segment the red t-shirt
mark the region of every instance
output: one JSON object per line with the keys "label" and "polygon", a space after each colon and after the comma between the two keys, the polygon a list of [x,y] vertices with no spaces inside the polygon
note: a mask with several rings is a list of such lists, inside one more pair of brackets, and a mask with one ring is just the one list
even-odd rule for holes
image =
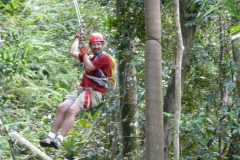
{"label": "red t-shirt", "polygon": [[[96,70],[90,72],[86,71],[86,74],[92,76],[99,77],[99,78],[101,77],[98,72],[97,70],[101,69],[106,77],[108,77],[110,73],[111,64],[111,60],[109,56],[106,54],[102,54],[104,55],[100,55],[96,60],[95,57],[92,57],[90,60],[96,69]],[[88,76],[83,76],[83,77],[82,81],[80,85],[81,87],[85,87],[86,80],[88,84],[88,86],[93,88],[93,89],[98,91],[104,94],[105,89],[106,88],[100,85],[96,82],[88,78],[86,77]],[[83,61],[83,56],[80,52],[79,54],[79,58],[82,63]]]}

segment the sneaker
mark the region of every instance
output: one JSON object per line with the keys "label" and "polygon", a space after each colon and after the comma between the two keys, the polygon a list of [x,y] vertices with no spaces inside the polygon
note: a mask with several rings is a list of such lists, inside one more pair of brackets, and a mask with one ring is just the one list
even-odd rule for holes
{"label": "sneaker", "polygon": [[52,141],[54,140],[50,137],[48,136],[44,139],[39,141],[40,145],[43,147],[50,147],[51,145],[51,141]]}
{"label": "sneaker", "polygon": [[59,138],[55,138],[55,139],[51,141],[50,146],[56,148],[54,149],[59,149],[61,146],[61,140]]}

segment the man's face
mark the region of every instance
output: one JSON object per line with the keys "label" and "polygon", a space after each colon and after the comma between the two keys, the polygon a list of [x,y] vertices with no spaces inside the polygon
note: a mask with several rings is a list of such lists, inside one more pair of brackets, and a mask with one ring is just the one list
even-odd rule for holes
{"label": "man's face", "polygon": [[101,53],[103,49],[103,43],[101,42],[92,42],[90,45],[91,50],[93,54],[97,55]]}

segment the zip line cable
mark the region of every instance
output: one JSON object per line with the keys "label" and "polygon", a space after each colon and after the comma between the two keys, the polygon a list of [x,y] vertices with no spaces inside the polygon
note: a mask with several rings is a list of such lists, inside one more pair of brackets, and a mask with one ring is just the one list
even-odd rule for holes
{"label": "zip line cable", "polygon": [[77,0],[73,0],[74,2],[75,7],[77,15],[77,16],[79,23],[81,29],[83,21],[81,14],[79,10],[79,6]]}
{"label": "zip line cable", "polygon": [[[77,16],[79,23],[81,29],[82,27],[83,24],[82,23],[84,22],[81,15],[79,8],[79,6],[77,0],[73,0],[74,2],[75,7],[77,15]],[[88,26],[86,30],[89,31],[87,30],[93,26],[93,25],[102,14],[103,14],[105,10],[103,10],[93,22]],[[106,7],[107,7],[113,2],[110,1]]]}

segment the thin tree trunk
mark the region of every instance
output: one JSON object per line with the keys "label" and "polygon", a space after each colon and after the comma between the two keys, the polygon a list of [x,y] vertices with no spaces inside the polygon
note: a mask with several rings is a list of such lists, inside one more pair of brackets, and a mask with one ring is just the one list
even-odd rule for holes
{"label": "thin tree trunk", "polygon": [[145,127],[146,131],[146,160],[163,160],[164,158],[163,122],[162,94],[162,79],[161,46],[160,42],[161,36],[161,28],[160,5],[160,0],[144,0],[145,8],[145,17],[146,35],[147,39],[145,43],[145,82],[146,88],[145,86],[146,98],[146,107],[145,111],[146,121]]}
{"label": "thin tree trunk", "polygon": [[[232,41],[232,47],[233,59],[234,61],[237,66],[238,70],[238,74],[236,76],[236,82],[238,90],[237,91],[237,96],[238,98],[236,104],[239,104],[240,98],[240,48],[238,39],[236,39]],[[236,134],[232,134],[231,141],[232,142],[229,147],[227,155],[228,159],[234,159],[233,155],[239,155],[239,147],[235,144],[234,146],[234,143],[236,143],[240,141],[240,137],[239,133],[234,133]],[[239,24],[240,22],[240,17],[238,17],[238,19],[235,24]],[[238,122],[240,125],[240,112],[238,115]],[[236,107],[240,107],[240,106],[238,106]],[[234,19],[233,21],[235,21]]]}
{"label": "thin tree trunk", "polygon": [[[187,22],[192,20],[193,18],[184,16],[187,13],[195,13],[198,11],[194,10],[190,10],[190,0],[181,0],[180,3],[180,16],[181,26],[182,32],[183,44],[185,48],[183,55],[181,78],[181,90],[183,90],[184,85],[184,81],[190,68],[191,62],[190,56],[189,53],[190,53],[193,46],[193,41],[196,29],[196,25],[188,26],[184,26]],[[169,82],[166,94],[164,101],[164,112],[172,114],[174,113],[175,92],[175,70],[173,70],[172,73],[172,77],[173,78],[169,79]],[[170,130],[171,126],[170,127],[170,122],[173,118],[171,117],[166,116],[165,118],[164,116],[164,159],[167,160],[168,158],[169,148],[171,140],[171,134]]]}
{"label": "thin tree trunk", "polygon": [[139,143],[139,138],[137,133],[138,125],[137,120],[133,118],[137,113],[137,96],[136,77],[136,68],[132,67],[131,66],[128,70],[127,81],[127,86],[128,86],[126,98],[125,100],[127,104],[125,105],[124,106],[122,112],[122,131],[124,143],[124,150],[123,148],[124,157],[128,157],[128,153],[133,152],[136,154],[138,153]]}
{"label": "thin tree trunk", "polygon": [[183,43],[181,31],[180,21],[179,10],[179,0],[175,0],[175,29],[177,37],[177,55],[176,62],[175,81],[175,110],[174,129],[174,160],[179,160],[179,127],[180,123],[181,105],[181,94],[182,96],[181,89],[181,75],[182,57],[184,48]]}
{"label": "thin tree trunk", "polygon": [[[223,78],[225,73],[222,72],[222,64],[224,53],[224,41],[223,36],[224,38],[223,32],[224,32],[222,19],[222,15],[219,16],[220,30],[220,48],[219,61],[218,59],[219,65],[219,70],[218,68],[219,72],[219,84],[221,91],[221,100],[222,102],[221,107],[223,107],[225,102],[223,101],[224,99],[224,92],[227,92],[227,88],[225,88],[223,84],[223,81],[222,76]],[[221,136],[220,131],[221,133],[221,129],[218,125],[218,151],[219,157],[218,155],[218,160],[221,160]],[[218,109],[215,111],[218,112]],[[221,11],[221,6],[220,9]],[[218,113],[217,116],[219,115]]]}
{"label": "thin tree trunk", "polygon": [[[129,66],[129,68],[127,68],[126,87],[126,94],[124,100],[125,104],[123,105],[122,114],[122,125],[123,145],[123,155],[124,157],[128,157],[128,159],[131,159],[131,156],[129,154],[130,152],[134,152],[136,156],[137,155],[139,148],[139,140],[138,131],[137,133],[138,126],[137,119],[133,118],[136,116],[137,112],[137,89],[136,72],[136,68],[134,67]],[[133,40],[136,34],[132,34],[132,39],[130,42],[129,49],[128,49],[131,54],[135,52],[136,50]]]}
{"label": "thin tree trunk", "polygon": [[[131,64],[132,60],[131,58],[135,49],[134,44],[134,40],[136,36],[136,32],[139,22],[139,16],[138,16],[141,12],[137,11],[133,11],[133,15],[135,19],[134,23],[129,29],[125,29],[129,31],[120,36],[124,36],[125,41],[125,45],[118,46],[118,50],[120,50],[126,53],[129,53],[129,56],[118,54],[119,66],[119,78],[120,96],[121,94],[120,103],[120,108],[119,110],[121,122],[121,129],[123,149],[123,157],[127,157],[131,159],[130,152],[135,152],[136,156],[139,149],[139,138],[137,133],[138,125],[137,121],[133,118],[137,115],[137,99],[136,74],[136,69],[127,64]],[[117,16],[122,16],[122,14],[120,15],[119,12],[122,8],[127,8],[125,1],[117,0],[117,6],[116,4],[117,12]],[[121,30],[123,28],[117,28]],[[126,49],[126,45],[129,47]]]}
{"label": "thin tree trunk", "polygon": [[[221,156],[222,158],[222,140],[221,136],[219,136],[218,141],[218,151],[219,153],[218,160],[222,160]],[[219,130],[220,132],[220,129]]]}

